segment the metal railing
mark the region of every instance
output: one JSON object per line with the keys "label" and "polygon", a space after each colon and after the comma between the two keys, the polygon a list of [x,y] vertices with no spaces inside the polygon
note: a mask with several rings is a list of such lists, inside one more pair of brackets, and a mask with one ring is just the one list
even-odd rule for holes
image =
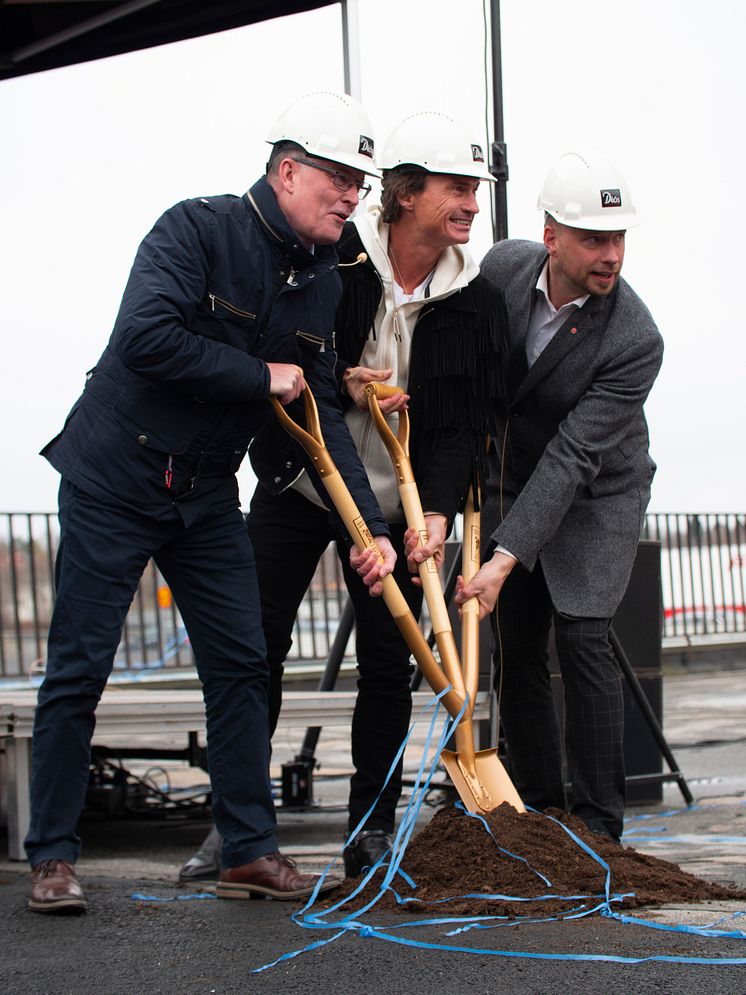
{"label": "metal railing", "polygon": [[[746,633],[746,514],[682,513],[648,514],[642,537],[661,542],[661,581],[665,636],[691,636]],[[54,562],[58,541],[57,516],[49,513],[0,513],[0,679],[23,679],[43,670],[46,652],[46,638],[54,597]],[[194,669],[194,659],[185,629],[164,580],[151,562],[145,572],[127,618],[113,672],[131,675],[162,670]],[[345,601],[344,583],[335,550],[331,546],[324,555],[297,618],[289,661],[321,661],[327,657]],[[354,652],[352,639],[347,654]]]}
{"label": "metal railing", "polygon": [[[54,599],[54,564],[59,538],[57,517],[54,513],[0,513],[0,679],[24,679],[43,672],[46,655],[46,640]],[[125,622],[122,639],[115,658],[114,674],[135,674],[163,670],[194,669],[194,658],[185,628],[164,579],[151,560],[145,571]],[[326,657],[347,597],[341,570],[334,548],[330,547],[323,556],[296,620],[290,660],[322,660]]]}
{"label": "metal railing", "polygon": [[643,537],[661,542],[661,581],[664,618],[663,636],[693,636],[746,633],[746,515],[731,513],[659,513],[646,515]]}

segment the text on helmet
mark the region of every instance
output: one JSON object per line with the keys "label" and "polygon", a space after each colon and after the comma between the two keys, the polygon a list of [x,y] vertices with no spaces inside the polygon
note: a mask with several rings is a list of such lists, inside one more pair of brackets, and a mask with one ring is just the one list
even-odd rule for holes
{"label": "text on helmet", "polygon": [[374,154],[374,140],[368,136],[360,135],[358,153],[368,157],[373,158]]}
{"label": "text on helmet", "polygon": [[619,189],[603,189],[600,191],[601,199],[601,204],[602,208],[615,207],[622,207],[622,201],[621,194]]}

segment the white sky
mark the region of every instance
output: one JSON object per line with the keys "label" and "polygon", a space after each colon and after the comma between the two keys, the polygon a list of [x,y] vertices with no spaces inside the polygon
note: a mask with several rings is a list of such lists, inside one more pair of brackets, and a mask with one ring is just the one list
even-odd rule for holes
{"label": "white sky", "polygon": [[[643,223],[628,234],[624,274],[650,308],[666,340],[665,364],[647,406],[654,456],[659,464],[651,511],[743,511],[746,350],[740,288],[746,76],[746,5],[739,0],[630,0],[614,5],[585,0],[502,0],[503,93],[510,171],[508,192],[510,236],[540,238],[541,216],[535,208],[537,190],[556,157],[570,147],[601,147],[615,159],[631,185]],[[0,511],[54,510],[58,476],[36,452],[56,432],[106,343],[137,244],[165,208],[185,197],[243,191],[260,175],[268,152],[262,138],[283,106],[310,89],[343,87],[340,9],[335,7],[120,57],[0,83],[0,311],[2,346],[0,369]],[[373,118],[379,143],[393,124],[412,109],[445,109],[485,131],[484,33],[480,0],[360,0],[362,98]],[[492,244],[487,195],[482,191],[482,214],[471,238],[477,260]],[[245,503],[254,484],[247,462],[239,475]]]}

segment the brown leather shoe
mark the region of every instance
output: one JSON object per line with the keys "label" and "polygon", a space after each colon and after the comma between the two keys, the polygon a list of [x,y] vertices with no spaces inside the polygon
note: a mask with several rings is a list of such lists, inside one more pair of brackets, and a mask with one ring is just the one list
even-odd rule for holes
{"label": "brown leather shoe", "polygon": [[32,889],[28,905],[31,910],[39,912],[85,912],[88,906],[75,873],[74,866],[69,862],[58,860],[46,860],[36,865],[32,871]]}
{"label": "brown leather shoe", "polygon": [[[295,861],[276,851],[239,867],[222,869],[216,891],[217,897],[233,899],[269,898],[279,900],[288,900],[306,897],[311,895],[321,875],[297,873]],[[331,890],[341,883],[339,877],[327,875],[319,890],[319,895]]]}

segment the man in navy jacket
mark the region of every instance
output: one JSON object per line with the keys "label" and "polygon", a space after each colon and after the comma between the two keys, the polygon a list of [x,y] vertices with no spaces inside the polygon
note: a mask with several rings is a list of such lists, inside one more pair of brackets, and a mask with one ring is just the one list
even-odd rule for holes
{"label": "man in navy jacket", "polygon": [[50,630],[46,674],[39,696],[34,727],[31,820],[25,847],[33,869],[30,908],[39,912],[85,910],[86,902],[73,868],[81,846],[74,830],[85,800],[96,705],[110,673],[123,622],[145,566],[152,556],[171,588],[195,650],[205,700],[213,811],[224,840],[220,897],[247,898],[254,894],[283,899],[311,894],[318,878],[298,873],[293,862],[278,852],[269,777],[266,654],[253,554],[239,506],[235,474],[250,442],[271,415],[270,395],[289,405],[309,383],[316,398],[328,448],[348,483],[385,557],[365,580],[373,586],[395,561],[386,526],[344,423],[336,396],[332,324],[341,289],[334,244],[357,203],[365,173],[373,173],[371,127],[362,107],[346,95],[315,92],[294,103],[276,122],[268,138],[273,147],[267,174],[242,197],[199,198],[176,205],[161,217],[139,248],[111,338],[60,433],[42,452],[60,473],[60,543],[56,566],[57,596]]}

